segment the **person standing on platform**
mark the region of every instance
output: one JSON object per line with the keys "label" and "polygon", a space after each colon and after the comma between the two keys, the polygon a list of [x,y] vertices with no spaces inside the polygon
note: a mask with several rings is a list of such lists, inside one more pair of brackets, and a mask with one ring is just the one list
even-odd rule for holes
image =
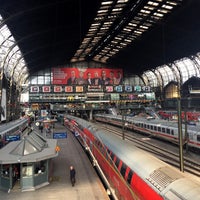
{"label": "person standing on platform", "polygon": [[75,184],[75,178],[76,172],[73,166],[70,166],[70,180],[73,187]]}
{"label": "person standing on platform", "polygon": [[43,123],[41,123],[39,124],[39,128],[41,132],[42,134],[43,132]]}

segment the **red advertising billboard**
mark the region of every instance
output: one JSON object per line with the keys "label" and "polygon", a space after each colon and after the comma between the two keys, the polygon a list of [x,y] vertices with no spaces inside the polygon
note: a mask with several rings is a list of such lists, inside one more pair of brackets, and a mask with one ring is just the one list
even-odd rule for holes
{"label": "red advertising billboard", "polygon": [[51,92],[51,87],[49,86],[43,86],[42,89],[43,92]]}
{"label": "red advertising billboard", "polygon": [[100,68],[89,68],[85,69],[81,68],[52,68],[53,79],[53,83],[51,84],[59,85],[57,84],[68,85],[121,85],[123,80],[123,70],[121,69]]}
{"label": "red advertising billboard", "polygon": [[54,86],[54,92],[62,92],[62,87],[60,86]]}
{"label": "red advertising billboard", "polygon": [[39,91],[39,86],[31,86],[30,88],[30,92],[33,93],[38,93]]}

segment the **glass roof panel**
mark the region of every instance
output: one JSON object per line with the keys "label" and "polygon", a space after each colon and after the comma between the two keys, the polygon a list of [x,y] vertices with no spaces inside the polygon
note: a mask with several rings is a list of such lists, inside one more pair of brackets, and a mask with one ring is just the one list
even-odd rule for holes
{"label": "glass roof panel", "polygon": [[153,71],[147,70],[149,71],[144,72],[144,76],[145,74],[144,78],[146,76],[148,80],[148,85],[152,85],[150,86],[154,87],[158,86],[158,81],[156,76],[155,73],[151,72]]}
{"label": "glass roof panel", "polygon": [[[13,36],[11,34],[7,26],[5,25],[3,25],[0,29],[0,60],[2,61],[0,64],[3,66],[0,66],[0,67],[4,67],[5,73],[7,77],[12,77],[10,76],[14,75],[14,82],[15,80],[18,84],[22,82],[20,81],[19,80],[20,77],[23,78],[28,76],[28,74],[22,77],[23,76],[18,76],[21,74],[25,72],[28,73],[27,67],[24,67],[22,71],[22,68],[19,66],[24,66],[25,64],[24,60],[19,58],[22,58],[22,55],[17,45],[15,45],[15,40]],[[0,17],[0,21],[2,19],[1,15]]]}
{"label": "glass roof panel", "polygon": [[[182,81],[179,79],[181,79],[181,75],[178,67],[177,67],[173,62],[171,67],[174,72],[176,75],[175,74],[176,79],[174,79],[178,82]],[[178,79],[178,80],[177,81],[177,79]]]}
{"label": "glass roof panel", "polygon": [[198,52],[196,56],[194,56],[194,59],[196,64],[195,65],[196,69],[196,73],[199,78],[200,76],[200,55]]}
{"label": "glass roof panel", "polygon": [[11,34],[7,26],[5,24],[2,28],[1,26],[1,30],[0,28],[2,34],[4,38],[8,38]]}
{"label": "glass roof panel", "polygon": [[161,74],[160,76],[160,71],[156,69],[154,70],[156,71],[154,71],[156,75],[157,79],[157,81],[158,81],[156,86],[162,86],[163,84],[163,80]]}
{"label": "glass roof panel", "polygon": [[175,62],[177,67],[178,67],[181,74],[182,79],[182,83],[184,83],[187,79],[188,81],[189,75],[189,73],[188,69],[183,60],[179,61],[177,61]]}
{"label": "glass roof panel", "polygon": [[160,76],[162,76],[163,84],[163,86],[167,85],[169,82],[175,80],[175,78],[172,70],[169,66],[165,65],[163,66],[157,68],[157,69],[159,72]]}
{"label": "glass roof panel", "polygon": [[191,59],[187,58],[186,57],[183,61],[185,65],[188,69],[188,71],[187,69],[189,76],[188,74],[189,77],[196,76],[196,72],[197,72],[195,64]]}

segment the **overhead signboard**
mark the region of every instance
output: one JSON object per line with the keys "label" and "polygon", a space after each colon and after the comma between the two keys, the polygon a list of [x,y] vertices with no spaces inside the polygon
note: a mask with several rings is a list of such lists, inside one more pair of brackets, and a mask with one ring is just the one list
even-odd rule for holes
{"label": "overhead signboard", "polygon": [[6,141],[16,141],[20,140],[20,135],[7,135],[6,137]]}
{"label": "overhead signboard", "polygon": [[65,132],[56,132],[58,133],[53,133],[53,139],[62,139],[67,138],[67,133]]}

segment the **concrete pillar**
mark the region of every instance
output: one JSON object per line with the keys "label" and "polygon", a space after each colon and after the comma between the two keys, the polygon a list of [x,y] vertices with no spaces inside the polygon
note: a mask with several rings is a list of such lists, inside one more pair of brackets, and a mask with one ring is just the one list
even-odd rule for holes
{"label": "concrete pillar", "polygon": [[93,120],[93,110],[90,110],[89,113],[89,120]]}

